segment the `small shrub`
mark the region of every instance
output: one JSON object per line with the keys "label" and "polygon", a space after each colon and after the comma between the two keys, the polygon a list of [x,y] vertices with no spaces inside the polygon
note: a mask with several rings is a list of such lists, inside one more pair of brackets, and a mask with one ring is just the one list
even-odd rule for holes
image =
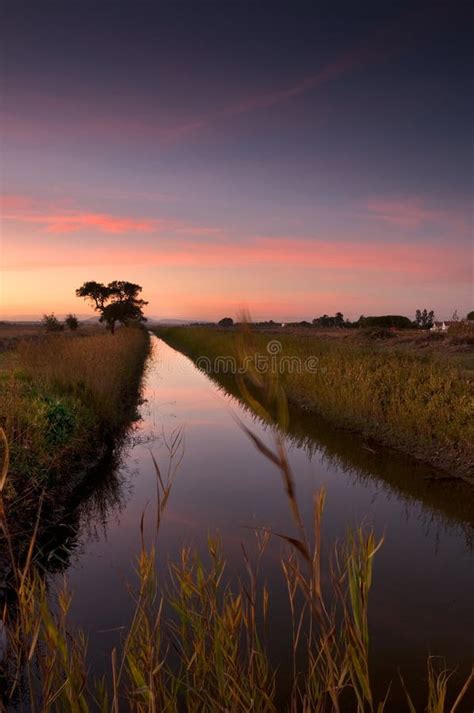
{"label": "small shrub", "polygon": [[70,406],[61,400],[57,399],[46,398],[46,417],[48,426],[47,429],[47,439],[51,445],[62,445],[67,441],[75,430],[76,420],[75,414]]}
{"label": "small shrub", "polygon": [[59,321],[53,313],[49,314],[50,315],[44,314],[41,323],[43,328],[48,332],[58,332],[63,331],[64,327]]}
{"label": "small shrub", "polygon": [[74,331],[78,329],[79,325],[79,321],[76,315],[70,314],[65,318],[65,325],[72,331]]}

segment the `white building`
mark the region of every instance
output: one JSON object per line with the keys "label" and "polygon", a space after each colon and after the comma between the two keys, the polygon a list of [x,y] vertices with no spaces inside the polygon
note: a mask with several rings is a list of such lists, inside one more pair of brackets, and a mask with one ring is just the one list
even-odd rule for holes
{"label": "white building", "polygon": [[444,332],[448,331],[450,327],[455,322],[451,321],[435,321],[430,329],[430,331],[434,331],[438,332],[440,331]]}

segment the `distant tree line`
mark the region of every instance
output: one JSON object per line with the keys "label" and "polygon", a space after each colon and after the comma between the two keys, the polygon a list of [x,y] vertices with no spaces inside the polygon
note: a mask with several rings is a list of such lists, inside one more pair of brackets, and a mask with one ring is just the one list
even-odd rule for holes
{"label": "distant tree line", "polygon": [[[284,326],[312,327],[321,328],[355,328],[378,329],[407,329],[411,328],[430,329],[435,322],[435,314],[433,309],[416,309],[414,321],[403,315],[360,316],[358,320],[352,321],[344,317],[343,312],[337,312],[332,316],[325,314],[312,320],[312,322],[304,320],[296,322],[287,322]],[[281,322],[271,320],[255,322],[255,326],[266,327],[281,326]],[[234,327],[234,321],[229,317],[225,317],[216,324],[222,327]],[[474,322],[474,310],[467,314],[466,319]],[[451,321],[458,321],[459,317],[455,309]]]}

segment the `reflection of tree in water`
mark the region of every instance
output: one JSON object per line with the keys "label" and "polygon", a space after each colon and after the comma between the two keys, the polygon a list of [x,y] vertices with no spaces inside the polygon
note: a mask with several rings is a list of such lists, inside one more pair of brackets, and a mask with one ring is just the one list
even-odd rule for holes
{"label": "reflection of tree in water", "polygon": [[60,521],[54,523],[42,531],[38,541],[36,562],[49,573],[61,571],[69,566],[72,556],[82,551],[84,542],[98,539],[102,535],[106,535],[107,523],[114,513],[119,514],[123,509],[129,496],[131,487],[125,476],[125,472],[120,466],[120,454],[113,453],[108,455],[100,465],[89,472],[84,480],[73,492],[65,507]]}
{"label": "reflection of tree in water", "polygon": [[[366,440],[359,434],[334,426],[315,414],[289,404],[289,426],[284,429],[287,445],[304,450],[310,460],[317,459],[331,470],[338,470],[349,476],[354,483],[361,483],[367,486],[376,487],[375,499],[379,491],[388,500],[394,499],[404,504],[406,519],[412,518],[421,523],[427,533],[436,528],[435,539],[441,536],[444,531],[462,534],[469,549],[474,549],[474,501],[472,497],[472,485],[459,479],[443,475],[440,471],[405,454]],[[243,399],[234,380],[221,373],[216,377],[205,374],[226,396],[231,395],[256,423],[265,428],[271,427],[258,417]]]}
{"label": "reflection of tree in water", "polygon": [[119,518],[133,492],[133,477],[138,474],[138,469],[134,470],[124,463],[125,458],[136,445],[154,440],[154,436],[145,436],[137,432],[131,432],[122,441],[119,446],[105,455],[100,464],[90,470],[82,481],[72,492],[59,521],[44,529],[38,541],[38,553],[36,561],[47,573],[61,572],[68,568],[73,557],[79,555],[83,550],[85,543],[107,537],[107,526],[112,518]]}

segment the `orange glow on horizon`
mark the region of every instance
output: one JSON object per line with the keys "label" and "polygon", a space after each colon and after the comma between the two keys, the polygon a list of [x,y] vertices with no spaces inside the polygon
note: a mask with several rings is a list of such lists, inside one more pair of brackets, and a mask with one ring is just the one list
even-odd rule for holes
{"label": "orange glow on horizon", "polygon": [[248,306],[257,318],[282,320],[308,318],[307,310],[325,312],[349,309],[355,314],[386,305],[393,312],[393,295],[412,310],[413,293],[430,296],[426,300],[432,304],[448,278],[467,302],[467,295],[472,277],[468,243],[453,250],[449,244],[418,238],[416,230],[434,222],[444,230],[455,224],[462,228],[459,217],[429,209],[417,199],[410,201],[369,201],[367,218],[394,224],[403,231],[381,241],[331,233],[331,238],[240,234],[223,226],[207,226],[182,219],[130,216],[60,207],[18,195],[7,195],[2,199],[2,316],[53,311],[87,313],[88,307],[74,298],[74,289],[88,279],[98,279],[105,282],[122,277],[142,283],[146,299],[150,299],[149,315],[216,320],[225,312],[234,315],[243,306]]}

